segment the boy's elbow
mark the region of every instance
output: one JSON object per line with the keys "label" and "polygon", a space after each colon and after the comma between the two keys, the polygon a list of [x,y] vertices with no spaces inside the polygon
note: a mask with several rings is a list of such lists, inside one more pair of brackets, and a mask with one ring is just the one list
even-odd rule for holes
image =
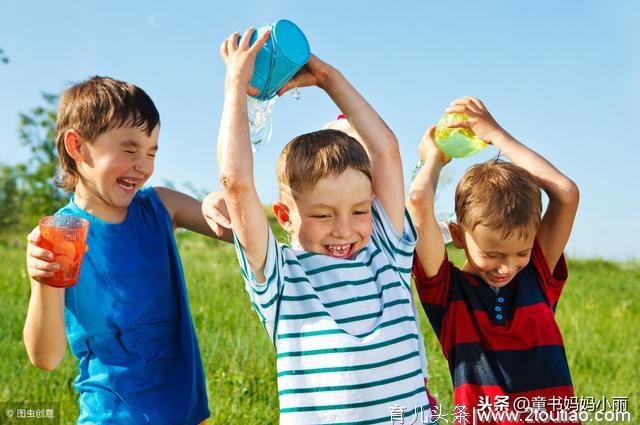
{"label": "boy's elbow", "polygon": [[560,192],[561,192],[560,199],[561,202],[568,205],[573,205],[578,206],[580,196],[579,189],[576,183],[569,179],[568,179],[562,184]]}
{"label": "boy's elbow", "polygon": [[363,144],[371,160],[374,168],[377,166],[383,167],[394,162],[401,163],[401,158],[400,147],[398,142],[394,135],[390,133],[389,137],[384,138],[384,141],[380,140],[374,144]]}
{"label": "boy's elbow", "polygon": [[45,356],[33,355],[28,352],[30,361],[32,365],[44,371],[49,372],[53,371],[61,362],[64,356],[64,352],[61,356]]}
{"label": "boy's elbow", "polygon": [[222,173],[220,176],[220,182],[221,186],[225,192],[230,193],[240,193],[249,190],[253,187],[253,182],[251,178],[242,177],[232,173]]}
{"label": "boy's elbow", "polygon": [[32,361],[32,364],[39,369],[44,371],[46,372],[50,372],[54,370],[59,364],[59,362],[54,362],[43,360],[39,360],[41,361]]}
{"label": "boy's elbow", "polygon": [[407,200],[408,205],[414,209],[421,212],[425,212],[433,208],[434,200],[434,196],[424,191],[413,190],[409,192]]}
{"label": "boy's elbow", "polygon": [[43,345],[34,340],[29,334],[26,327],[23,333],[23,341],[26,349],[27,355],[32,365],[44,371],[50,372],[56,368],[62,361],[65,355],[66,347],[66,340],[53,344],[47,344]]}
{"label": "boy's elbow", "polygon": [[392,132],[392,137],[389,138],[385,146],[381,151],[381,154],[385,161],[401,161],[400,147],[397,139]]}

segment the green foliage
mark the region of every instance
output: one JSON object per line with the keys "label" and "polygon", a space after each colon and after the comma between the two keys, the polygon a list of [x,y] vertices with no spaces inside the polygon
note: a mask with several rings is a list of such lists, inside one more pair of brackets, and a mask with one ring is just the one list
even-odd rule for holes
{"label": "green foliage", "polygon": [[0,165],[0,196],[2,217],[0,224],[7,226],[29,226],[36,222],[38,217],[49,215],[66,203],[67,196],[53,182],[57,165],[56,132],[57,96],[43,93],[44,105],[37,107],[26,113],[20,113],[18,127],[20,143],[30,149],[32,157],[25,163],[20,163],[14,166]]}
{"label": "green foliage", "polygon": [[19,187],[19,176],[22,172],[17,166],[13,167],[4,165],[0,165],[0,228],[4,229],[9,227],[13,227],[19,223],[19,217],[17,212],[21,211],[23,201],[22,196],[22,192]]}

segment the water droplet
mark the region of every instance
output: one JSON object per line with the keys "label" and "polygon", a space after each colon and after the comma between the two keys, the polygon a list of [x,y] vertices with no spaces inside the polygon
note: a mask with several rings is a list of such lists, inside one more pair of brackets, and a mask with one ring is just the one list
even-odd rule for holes
{"label": "water droplet", "polygon": [[300,99],[301,93],[298,87],[296,87],[292,89],[292,96],[296,101]]}

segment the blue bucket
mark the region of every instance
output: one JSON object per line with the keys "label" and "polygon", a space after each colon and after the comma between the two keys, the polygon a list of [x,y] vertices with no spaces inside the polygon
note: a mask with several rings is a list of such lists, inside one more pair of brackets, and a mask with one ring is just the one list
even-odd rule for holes
{"label": "blue bucket", "polygon": [[271,33],[269,39],[257,55],[251,85],[259,89],[261,94],[255,98],[261,100],[267,100],[273,98],[277,93],[296,73],[300,69],[307,63],[310,57],[310,47],[304,34],[296,24],[283,18],[272,24],[264,24],[256,28],[251,40],[251,45],[268,29]]}

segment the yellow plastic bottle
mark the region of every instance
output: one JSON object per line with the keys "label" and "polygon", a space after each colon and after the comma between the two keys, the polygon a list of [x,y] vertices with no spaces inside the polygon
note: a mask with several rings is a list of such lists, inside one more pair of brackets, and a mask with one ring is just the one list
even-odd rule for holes
{"label": "yellow plastic bottle", "polygon": [[461,113],[452,113],[443,115],[436,125],[435,136],[435,143],[442,152],[451,157],[456,158],[468,157],[485,148],[488,144],[484,141],[476,136],[471,130],[464,128],[449,128],[448,126],[454,123],[464,121],[468,121],[468,116]]}

